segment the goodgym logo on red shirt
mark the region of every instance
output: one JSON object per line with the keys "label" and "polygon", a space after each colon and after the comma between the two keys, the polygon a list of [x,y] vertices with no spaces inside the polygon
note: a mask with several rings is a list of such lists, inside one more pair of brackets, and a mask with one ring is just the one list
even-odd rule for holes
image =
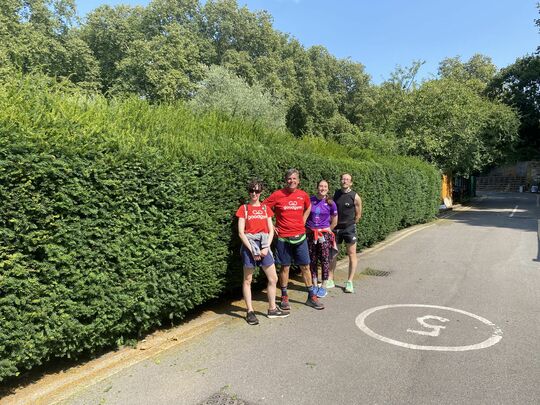
{"label": "goodgym logo on red shirt", "polygon": [[249,212],[247,219],[247,220],[260,219],[266,219],[267,217],[267,215],[263,209],[252,209],[251,212]]}
{"label": "goodgym logo on red shirt", "polygon": [[285,237],[297,235],[305,232],[305,228],[303,220],[303,213],[310,205],[309,195],[302,190],[298,189],[291,193],[285,189],[280,189],[271,194],[263,203],[276,212],[276,227],[279,233],[280,237]]}
{"label": "goodgym logo on red shirt", "polygon": [[300,202],[295,200],[292,200],[288,201],[287,205],[285,205],[281,208],[284,210],[304,210],[303,198],[301,197],[297,197],[297,200],[301,200]]}

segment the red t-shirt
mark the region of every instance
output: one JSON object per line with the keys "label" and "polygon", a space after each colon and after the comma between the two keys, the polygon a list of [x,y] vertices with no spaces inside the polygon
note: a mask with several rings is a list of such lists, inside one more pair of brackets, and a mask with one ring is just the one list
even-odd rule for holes
{"label": "red t-shirt", "polygon": [[273,192],[263,203],[275,211],[276,219],[276,227],[279,237],[289,237],[306,233],[303,217],[304,212],[310,207],[310,199],[308,194],[302,190],[298,189],[292,192],[285,188]]}
{"label": "red t-shirt", "polygon": [[[274,215],[273,211],[268,207],[263,207],[263,205],[258,206],[254,206],[250,204],[246,204],[241,206],[240,206],[236,213],[237,217],[246,219],[244,232],[249,234],[264,233],[269,233],[267,217],[273,217]],[[246,206],[247,208],[247,217],[246,214]]]}

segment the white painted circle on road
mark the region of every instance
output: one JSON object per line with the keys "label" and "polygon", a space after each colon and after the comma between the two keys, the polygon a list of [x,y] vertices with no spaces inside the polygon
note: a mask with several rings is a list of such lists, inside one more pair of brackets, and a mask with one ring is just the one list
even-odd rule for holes
{"label": "white painted circle on road", "polygon": [[[491,346],[499,342],[502,338],[502,330],[490,321],[484,318],[466,311],[448,307],[432,305],[414,304],[394,304],[375,307],[367,310],[357,316],[355,322],[358,328],[368,335],[374,338],[390,344],[416,350],[447,351],[452,351],[456,352],[483,349]],[[375,332],[365,325],[365,321],[367,317],[377,311],[394,308],[404,308],[402,307],[417,308],[426,308],[446,310],[459,313],[473,318],[493,328],[493,333],[491,337],[477,344],[461,346],[433,346],[412,344],[388,338]]]}

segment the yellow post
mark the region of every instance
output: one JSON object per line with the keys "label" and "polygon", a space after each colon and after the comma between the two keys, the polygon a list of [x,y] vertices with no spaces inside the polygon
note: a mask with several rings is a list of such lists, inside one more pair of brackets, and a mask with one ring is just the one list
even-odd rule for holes
{"label": "yellow post", "polygon": [[453,202],[452,201],[452,177],[451,173],[447,173],[442,175],[442,183],[441,198],[444,203],[448,209],[449,208],[452,207]]}

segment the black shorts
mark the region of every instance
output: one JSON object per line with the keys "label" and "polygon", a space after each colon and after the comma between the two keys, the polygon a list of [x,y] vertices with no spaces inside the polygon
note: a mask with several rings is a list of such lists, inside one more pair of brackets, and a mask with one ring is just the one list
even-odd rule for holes
{"label": "black shorts", "polygon": [[353,244],[357,242],[356,233],[356,224],[352,224],[342,229],[334,229],[334,233],[336,237],[336,242],[339,246],[343,241],[347,244]]}

